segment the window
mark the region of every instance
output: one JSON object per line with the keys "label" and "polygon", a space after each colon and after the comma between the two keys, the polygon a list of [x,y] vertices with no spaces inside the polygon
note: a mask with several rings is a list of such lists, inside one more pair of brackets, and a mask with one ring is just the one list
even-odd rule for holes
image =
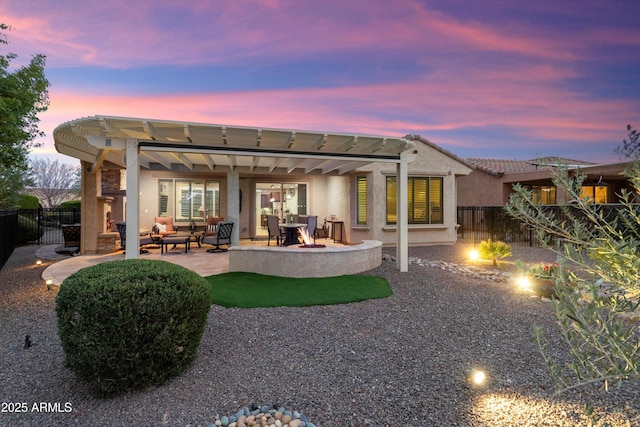
{"label": "window", "polygon": [[367,180],[366,176],[356,176],[356,223],[359,225],[367,225]]}
{"label": "window", "polygon": [[159,216],[173,216],[176,222],[186,222],[190,221],[203,222],[207,216],[219,216],[219,182],[213,181],[171,179],[159,180]]}
{"label": "window", "polygon": [[[408,224],[443,224],[443,177],[408,177]],[[387,207],[387,224],[395,224],[397,221],[397,185],[395,176],[387,177],[386,193]]]}
{"label": "window", "polygon": [[584,199],[587,195],[589,198],[589,203],[602,204],[607,203],[608,199],[608,189],[606,185],[582,185],[581,190],[580,197]]}
{"label": "window", "polygon": [[533,202],[543,204],[556,204],[556,186],[546,186],[533,185],[525,187],[532,191],[533,197]]}

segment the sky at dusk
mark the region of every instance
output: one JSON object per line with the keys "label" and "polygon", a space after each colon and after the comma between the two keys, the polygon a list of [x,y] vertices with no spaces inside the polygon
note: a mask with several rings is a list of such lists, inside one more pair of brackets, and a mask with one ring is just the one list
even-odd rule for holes
{"label": "sky at dusk", "polygon": [[41,115],[40,127],[47,135],[36,155],[53,155],[53,129],[61,123],[85,116],[106,115],[275,128],[397,136],[417,134],[463,158],[475,157],[525,160],[552,155],[595,162],[619,161],[614,151],[627,136],[628,123],[640,130],[640,2],[636,0],[526,1],[506,0],[320,0],[106,0],[0,0],[0,21],[12,27],[6,34],[9,44],[0,48],[18,55],[15,65],[24,64],[37,52],[47,56],[46,75],[50,83],[50,109]]}

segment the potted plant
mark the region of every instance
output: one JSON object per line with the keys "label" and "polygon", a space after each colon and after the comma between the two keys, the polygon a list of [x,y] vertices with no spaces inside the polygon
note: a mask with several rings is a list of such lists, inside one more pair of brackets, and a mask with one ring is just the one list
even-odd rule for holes
{"label": "potted plant", "polygon": [[531,290],[538,295],[550,298],[553,294],[553,288],[554,284],[553,279],[555,273],[559,267],[557,263],[548,263],[541,262],[532,265],[527,273],[529,280]]}

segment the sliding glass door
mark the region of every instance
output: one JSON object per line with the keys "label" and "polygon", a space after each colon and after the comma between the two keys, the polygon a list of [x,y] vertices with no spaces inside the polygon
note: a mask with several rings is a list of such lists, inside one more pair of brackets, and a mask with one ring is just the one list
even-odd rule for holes
{"label": "sliding glass door", "polygon": [[255,201],[256,211],[255,225],[256,223],[255,237],[268,237],[266,215],[277,215],[281,221],[292,216],[305,215],[307,212],[307,185],[302,183],[257,182],[256,185]]}

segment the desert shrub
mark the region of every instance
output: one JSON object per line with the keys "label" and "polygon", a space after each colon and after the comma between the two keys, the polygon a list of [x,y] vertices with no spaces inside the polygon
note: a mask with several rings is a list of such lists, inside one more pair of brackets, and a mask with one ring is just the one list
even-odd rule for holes
{"label": "desert shrub", "polygon": [[18,215],[17,245],[24,245],[30,242],[36,241],[43,235],[43,230],[39,230],[38,223],[37,221],[23,215]]}
{"label": "desert shrub", "polygon": [[[554,282],[554,299],[551,306],[571,358],[570,362],[558,358],[542,328],[536,327],[536,340],[560,392],[600,382],[606,390],[611,383],[619,386],[626,381],[638,381],[640,377],[640,330],[636,321],[640,304],[640,219],[636,205],[637,193],[640,188],[640,162],[635,161],[625,173],[629,178],[635,191],[623,189],[619,193],[620,205],[615,212],[605,213],[602,208],[581,192],[587,176],[564,165],[554,168],[553,183],[564,192],[570,205],[561,206],[559,211],[550,210],[535,199],[531,190],[515,184],[507,209],[515,218],[532,227],[541,243],[558,255],[559,265],[549,273]],[[629,128],[630,136],[640,149],[637,133]],[[579,277],[568,272],[567,265],[580,271]]]}
{"label": "desert shrub", "polygon": [[64,280],[56,300],[58,331],[65,354],[65,364],[90,385],[93,393],[98,396],[109,396],[126,390],[161,384],[180,373],[195,359],[210,307],[210,296],[207,281],[194,272],[168,262],[149,260],[123,260],[104,263],[82,269]]}
{"label": "desert shrub", "polygon": [[490,239],[481,242],[478,246],[478,251],[480,255],[483,259],[489,259],[492,261],[492,265],[497,266],[497,260],[505,258],[511,256],[511,247],[507,243],[500,241],[493,241]]}

